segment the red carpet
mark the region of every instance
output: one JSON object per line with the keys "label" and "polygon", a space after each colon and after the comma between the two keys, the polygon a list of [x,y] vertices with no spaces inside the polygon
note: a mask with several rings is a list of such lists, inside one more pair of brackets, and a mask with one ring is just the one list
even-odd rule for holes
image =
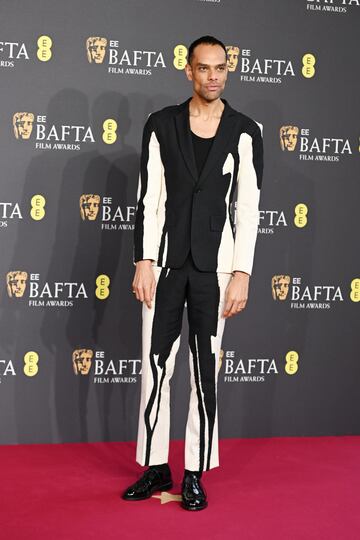
{"label": "red carpet", "polygon": [[[159,497],[139,502],[125,502],[119,496],[122,490],[136,479],[144,468],[134,463],[135,443],[101,443],[46,445],[9,445],[0,447],[1,467],[1,536],[4,540],[141,539],[192,539],[321,540],[360,540],[360,436],[302,438],[228,439],[220,441],[220,454],[221,466],[203,474],[204,485],[208,494],[209,505],[206,510],[194,513],[183,510],[178,501],[161,504]],[[170,461],[175,484],[170,493],[180,493],[183,461],[183,441],[171,441]]]}

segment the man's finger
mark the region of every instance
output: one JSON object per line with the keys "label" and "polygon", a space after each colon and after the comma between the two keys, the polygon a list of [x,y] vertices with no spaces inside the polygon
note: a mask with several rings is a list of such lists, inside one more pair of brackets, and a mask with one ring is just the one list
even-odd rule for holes
{"label": "man's finger", "polygon": [[137,288],[138,296],[138,300],[142,302],[144,301],[144,289],[143,287],[139,287]]}
{"label": "man's finger", "polygon": [[151,300],[153,299],[156,287],[156,283],[154,279],[151,284],[151,288],[150,292],[151,294]]}
{"label": "man's finger", "polygon": [[232,306],[232,302],[233,303],[231,300],[227,300],[224,308],[223,315],[225,317],[227,316]]}
{"label": "man's finger", "polygon": [[150,286],[146,286],[148,287],[144,288],[144,295],[145,301],[149,309],[151,308],[151,301],[152,299],[151,294],[151,290]]}

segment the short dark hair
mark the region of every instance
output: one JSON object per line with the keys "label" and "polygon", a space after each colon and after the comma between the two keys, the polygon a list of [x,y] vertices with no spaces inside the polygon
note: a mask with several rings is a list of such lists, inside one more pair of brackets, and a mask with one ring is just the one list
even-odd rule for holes
{"label": "short dark hair", "polygon": [[194,52],[195,47],[201,44],[203,44],[218,45],[222,47],[225,53],[225,57],[227,61],[227,51],[225,46],[223,42],[214,37],[209,35],[205,35],[192,42],[188,49],[188,58],[187,60],[190,65]]}

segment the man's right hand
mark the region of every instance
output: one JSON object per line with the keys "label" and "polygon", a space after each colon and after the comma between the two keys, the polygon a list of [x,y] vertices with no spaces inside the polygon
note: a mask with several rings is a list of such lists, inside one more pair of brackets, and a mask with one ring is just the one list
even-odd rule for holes
{"label": "man's right hand", "polygon": [[151,308],[151,302],[153,298],[155,291],[156,286],[156,282],[154,274],[152,267],[152,260],[147,259],[136,262],[136,269],[134,277],[132,284],[132,289],[135,293],[136,297],[139,301],[143,302],[145,301],[148,308]]}

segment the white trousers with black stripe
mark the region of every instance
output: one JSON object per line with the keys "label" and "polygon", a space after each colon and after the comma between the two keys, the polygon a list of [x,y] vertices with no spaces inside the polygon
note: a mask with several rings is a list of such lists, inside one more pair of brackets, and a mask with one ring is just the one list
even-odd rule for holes
{"label": "white trousers with black stripe", "polygon": [[217,382],[220,363],[220,351],[225,322],[222,316],[224,305],[226,288],[231,278],[231,273],[202,272],[197,269],[190,254],[180,269],[173,269],[153,266],[156,282],[156,288],[151,308],[144,302],[142,309],[142,370],[141,389],[136,456],[136,461],[142,465],[154,465],[168,462],[170,427],[170,380],[174,370],[176,354],[179,348],[184,305],[186,300],[189,326],[189,354],[191,391],[185,437],[185,468],[194,471],[209,470],[219,465],[217,397]]}

